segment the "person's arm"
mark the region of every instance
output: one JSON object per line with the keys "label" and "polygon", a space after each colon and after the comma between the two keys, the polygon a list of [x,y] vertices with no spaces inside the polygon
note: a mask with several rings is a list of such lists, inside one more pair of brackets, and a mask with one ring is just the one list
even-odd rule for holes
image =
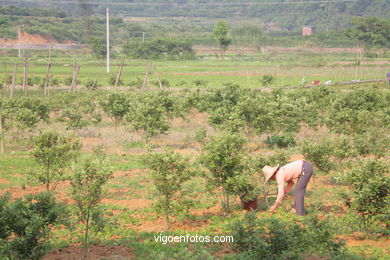
{"label": "person's arm", "polygon": [[289,193],[292,189],[294,185],[294,181],[292,180],[288,181],[288,182],[287,186],[285,190],[285,194]]}
{"label": "person's arm", "polygon": [[285,195],[285,192],[284,183],[283,179],[281,179],[277,178],[278,186],[278,195],[276,200],[273,206],[270,207],[270,211],[274,211],[277,206],[281,203]]}

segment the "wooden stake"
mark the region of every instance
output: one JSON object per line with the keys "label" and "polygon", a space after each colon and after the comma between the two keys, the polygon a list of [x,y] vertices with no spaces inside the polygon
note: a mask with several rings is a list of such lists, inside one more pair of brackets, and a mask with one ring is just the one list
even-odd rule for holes
{"label": "wooden stake", "polygon": [[6,92],[8,92],[9,88],[8,90],[8,84],[7,79],[8,81],[7,68],[6,63],[4,63],[4,70],[5,72],[4,76],[5,74],[4,78],[5,76],[4,81],[4,87]]}
{"label": "wooden stake", "polygon": [[50,58],[49,58],[47,70],[45,82],[44,89],[44,96],[45,98],[48,94],[49,80],[49,75],[51,67],[51,62]]}
{"label": "wooden stake", "polygon": [[26,56],[24,60],[23,73],[23,85],[24,93],[25,97],[27,95],[28,87],[28,71],[27,73],[28,65],[28,59]]}
{"label": "wooden stake", "polygon": [[77,82],[77,78],[80,68],[80,66],[76,66],[76,70],[75,70],[73,79],[71,85],[71,91],[75,92],[76,90]]}
{"label": "wooden stake", "polygon": [[148,81],[148,77],[152,63],[151,65],[151,62],[148,62],[147,69],[145,75],[144,80],[141,91],[144,91],[146,85]]}
{"label": "wooden stake", "polygon": [[155,65],[153,65],[154,70],[159,82],[160,91],[161,89],[162,91],[163,87],[162,82],[161,82],[159,74]]}
{"label": "wooden stake", "polygon": [[12,83],[10,93],[10,98],[14,97],[13,96],[14,91],[16,83],[16,80],[18,68],[18,63],[16,63],[15,66],[13,75],[12,79]]}
{"label": "wooden stake", "polygon": [[3,120],[2,111],[0,111],[0,150],[1,154],[4,154],[5,151],[4,142],[3,124]]}
{"label": "wooden stake", "polygon": [[117,74],[115,83],[114,87],[117,87],[119,83],[122,71],[123,65],[123,63],[119,65],[119,69]]}

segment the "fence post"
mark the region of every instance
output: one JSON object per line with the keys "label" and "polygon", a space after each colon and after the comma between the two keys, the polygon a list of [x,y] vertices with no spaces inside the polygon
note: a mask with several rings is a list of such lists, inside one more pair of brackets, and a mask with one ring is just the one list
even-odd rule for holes
{"label": "fence post", "polygon": [[4,63],[4,69],[5,73],[4,76],[5,74],[4,78],[5,76],[4,81],[4,87],[6,92],[8,92],[9,88],[8,90],[8,84],[7,80],[8,81],[7,66],[5,62]]}
{"label": "fence post", "polygon": [[147,68],[144,79],[141,91],[144,91],[145,87],[148,82],[148,77],[152,63],[151,65],[151,62],[148,62],[147,67]]}
{"label": "fence post", "polygon": [[75,68],[73,79],[71,85],[71,91],[75,92],[76,90],[77,82],[77,78],[80,68],[80,66],[76,66],[76,70]]}
{"label": "fence post", "polygon": [[3,130],[4,132],[3,125],[3,119],[2,112],[0,109],[0,150],[1,154],[4,154],[5,150],[4,145],[4,135]]}
{"label": "fence post", "polygon": [[117,87],[119,83],[122,71],[122,69],[124,65],[123,63],[119,65],[119,69],[117,74],[115,83],[114,87]]}
{"label": "fence post", "polygon": [[16,82],[17,73],[18,67],[18,63],[16,63],[15,66],[13,75],[12,79],[12,83],[10,93],[10,98],[14,97],[13,96],[14,91]]}
{"label": "fence post", "polygon": [[26,56],[24,60],[23,73],[23,85],[24,93],[25,97],[27,95],[28,87],[28,70],[27,72],[28,66],[28,59]]}
{"label": "fence post", "polygon": [[49,80],[49,75],[51,67],[51,62],[50,58],[49,58],[47,70],[45,82],[44,89],[44,96],[45,98],[48,94]]}
{"label": "fence post", "polygon": [[160,76],[155,65],[153,65],[154,70],[159,82],[160,91],[161,89],[162,91],[163,87],[162,83],[160,77]]}

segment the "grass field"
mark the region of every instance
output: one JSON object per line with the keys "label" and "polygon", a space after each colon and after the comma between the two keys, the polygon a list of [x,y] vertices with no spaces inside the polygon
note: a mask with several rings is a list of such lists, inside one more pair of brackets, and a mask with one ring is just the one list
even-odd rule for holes
{"label": "grass field", "polygon": [[[262,76],[269,74],[275,78],[271,85],[276,87],[291,86],[300,86],[304,77],[308,84],[317,79],[322,83],[330,80],[334,83],[355,80],[379,79],[384,78],[390,66],[384,59],[372,58],[363,58],[357,63],[356,53],[276,53],[272,53],[243,55],[239,54],[227,54],[224,60],[209,55],[199,56],[198,60],[192,61],[159,61],[153,62],[166,86],[182,88],[198,86],[205,87],[217,87],[227,82],[232,82],[241,86],[254,88],[262,86],[261,80]],[[122,73],[120,86],[141,87],[146,73],[147,62],[139,60],[116,59],[111,61],[110,74],[106,74],[105,60],[86,59],[75,56],[66,58],[62,57],[52,57],[51,79],[57,79],[59,85],[68,86],[72,77],[74,58],[80,67],[78,81],[80,86],[86,85],[87,81],[92,81],[96,79],[100,86],[112,86],[111,78],[115,79],[116,74],[121,63],[125,64]],[[43,55],[29,59],[28,77],[36,78],[36,81],[42,81],[46,77],[48,57]],[[0,73],[9,77],[13,74],[15,63],[19,63],[17,82],[21,85],[23,65],[23,59],[1,57],[0,62],[1,66]],[[157,77],[152,69],[150,75],[150,84],[157,86]]]}

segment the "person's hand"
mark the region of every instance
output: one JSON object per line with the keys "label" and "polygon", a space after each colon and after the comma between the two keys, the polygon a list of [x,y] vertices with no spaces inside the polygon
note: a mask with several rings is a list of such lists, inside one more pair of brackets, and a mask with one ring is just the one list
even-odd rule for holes
{"label": "person's hand", "polygon": [[277,205],[274,205],[270,207],[270,211],[273,212],[275,210],[276,206]]}

